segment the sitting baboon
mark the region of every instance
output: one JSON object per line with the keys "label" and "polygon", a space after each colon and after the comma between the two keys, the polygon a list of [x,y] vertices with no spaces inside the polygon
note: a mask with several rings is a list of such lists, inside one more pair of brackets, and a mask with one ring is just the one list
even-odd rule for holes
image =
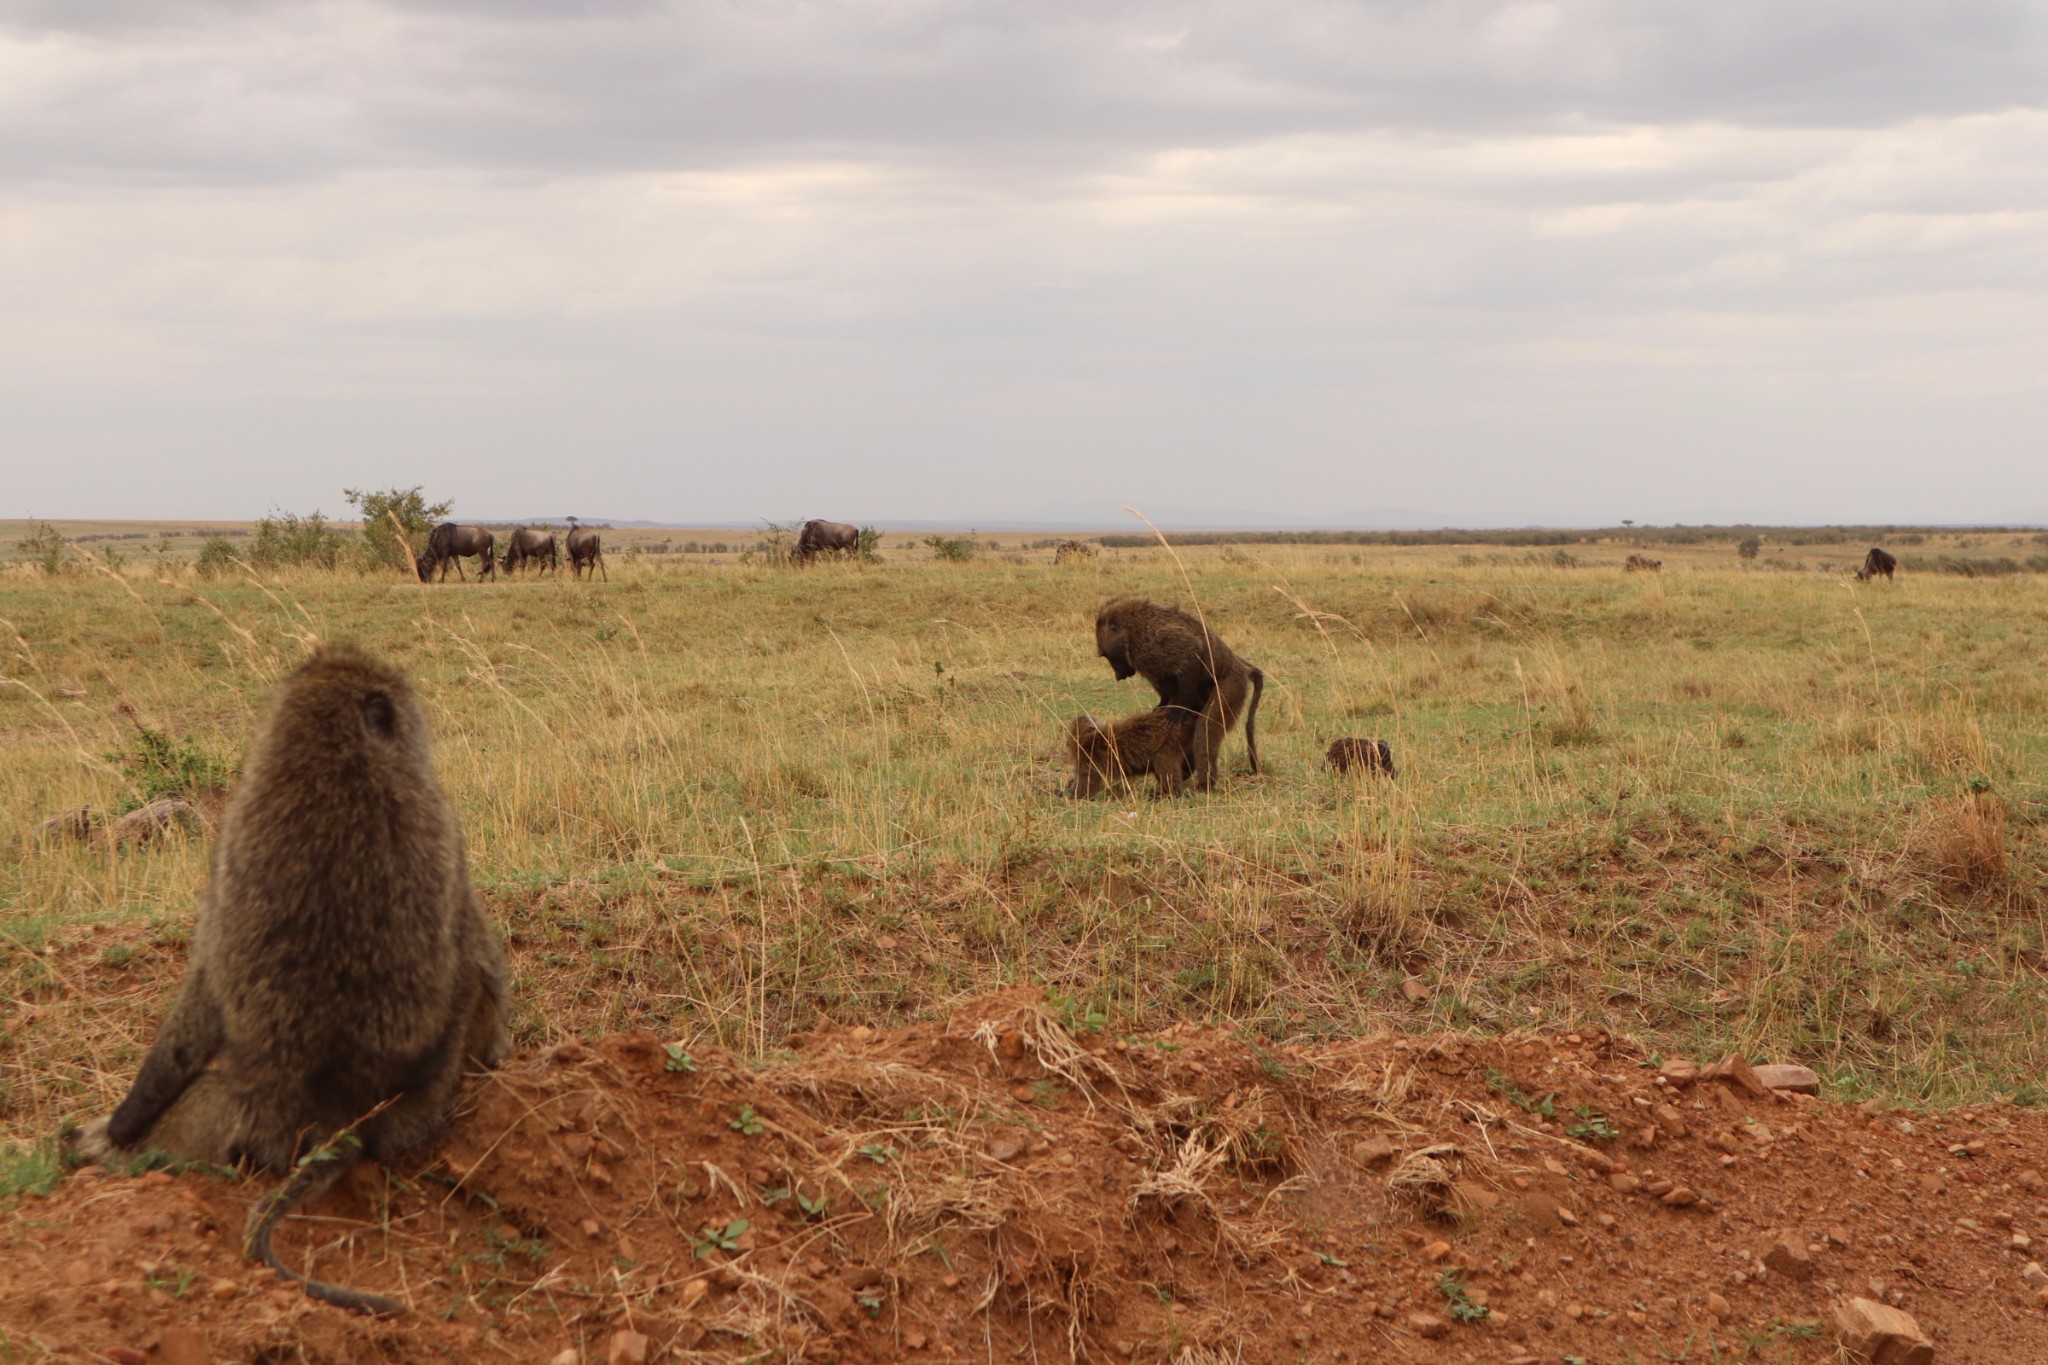
{"label": "sitting baboon", "polygon": [[1195,713],[1171,707],[1159,707],[1106,725],[1089,715],[1078,716],[1068,726],[1067,749],[1073,772],[1072,795],[1078,798],[1091,797],[1120,782],[1133,782],[1147,773],[1156,779],[1155,795],[1175,796],[1190,772],[1190,749],[1198,718]]}
{"label": "sitting baboon", "polygon": [[1630,554],[1625,561],[1625,572],[1661,572],[1661,559],[1639,554]]}
{"label": "sitting baboon", "polygon": [[1395,767],[1389,743],[1385,739],[1354,737],[1344,737],[1333,741],[1326,750],[1326,765],[1341,774],[1355,770],[1367,773],[1381,773],[1390,777],[1395,775]]}
{"label": "sitting baboon", "polygon": [[1871,547],[1861,568],[1856,572],[1855,577],[1858,581],[1866,581],[1880,576],[1889,581],[1895,581],[1894,575],[1897,565],[1897,558],[1889,552],[1879,547]]}
{"label": "sitting baboon", "polygon": [[426,712],[402,673],[348,647],[323,648],[276,689],[224,814],[180,992],[122,1103],[72,1139],[77,1158],[104,1161],[155,1149],[182,1160],[297,1173],[252,1210],[245,1234],[246,1253],[330,1303],[369,1312],[398,1312],[392,1300],[300,1277],[281,1263],[271,1243],[272,1229],[293,1207],[325,1192],[361,1155],[380,1160],[433,1138],[445,1127],[465,1066],[492,1067],[506,1052],[504,951],[468,880],[461,831],[432,766]]}
{"label": "sitting baboon", "polygon": [[1059,542],[1055,547],[1055,558],[1054,562],[1056,566],[1074,560],[1092,559],[1097,555],[1097,548],[1093,545],[1075,538]]}
{"label": "sitting baboon", "polygon": [[1178,609],[1135,598],[1119,598],[1102,605],[1097,615],[1096,634],[1099,654],[1109,661],[1118,681],[1140,674],[1157,689],[1160,708],[1173,707],[1199,715],[1191,745],[1191,775],[1198,789],[1209,790],[1215,783],[1222,741],[1243,713],[1252,773],[1259,772],[1254,724],[1263,689],[1263,672],[1242,660],[1197,618]]}

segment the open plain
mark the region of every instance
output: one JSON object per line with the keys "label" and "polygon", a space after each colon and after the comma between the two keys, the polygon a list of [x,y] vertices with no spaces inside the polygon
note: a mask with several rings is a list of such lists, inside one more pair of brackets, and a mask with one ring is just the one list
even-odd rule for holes
{"label": "open plain", "polygon": [[[23,563],[0,575],[0,810],[0,1360],[869,1359],[1831,1360],[1848,1296],[1903,1302],[1952,1360],[2048,1355],[2029,1235],[2048,1236],[2044,903],[2048,903],[2048,583],[2036,572],[1852,580],[1862,544],[1653,544],[1661,573],[1624,574],[1634,544],[1118,547],[1055,569],[1047,538],[987,537],[960,563],[886,533],[880,562],[793,569],[638,531],[607,546],[611,579],[446,583],[299,569],[197,577],[189,537],[111,568],[89,541],[52,576]],[[482,1083],[447,1150],[398,1173],[362,1174],[290,1254],[412,1302],[409,1326],[350,1319],[264,1284],[232,1254],[246,1183],[203,1172],[57,1177],[51,1137],[118,1099],[180,974],[209,846],[204,827],[133,845],[36,831],[80,805],[111,816],[174,795],[211,817],[265,691],[320,639],[351,639],[406,666],[420,684],[478,883],[511,948],[518,1063]],[[1267,678],[1256,778],[1234,734],[1213,794],[1069,801],[1058,750],[1066,720],[1150,705],[1093,654],[1094,607],[1125,592],[1193,605]],[[1814,1069],[1822,1102],[1694,1081],[1666,1064],[1730,1054]],[[1323,749],[1346,734],[1389,740],[1399,778],[1330,774]],[[2039,556],[2033,536],[1928,538],[1918,556]]]}

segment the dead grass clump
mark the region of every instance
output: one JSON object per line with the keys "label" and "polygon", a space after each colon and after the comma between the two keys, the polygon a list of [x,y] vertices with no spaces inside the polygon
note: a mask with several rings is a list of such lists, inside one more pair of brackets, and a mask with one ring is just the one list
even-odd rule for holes
{"label": "dead grass clump", "polygon": [[2004,803],[1988,792],[1976,791],[1936,804],[1925,819],[1918,842],[1924,866],[1936,880],[1968,892],[1978,893],[2009,885],[2011,878],[2011,863],[2008,849],[2007,815]]}
{"label": "dead grass clump", "polygon": [[1435,1219],[1455,1221],[1457,1215],[1456,1164],[1463,1150],[1455,1143],[1436,1143],[1409,1152],[1394,1169],[1387,1181],[1387,1191],[1391,1197]]}

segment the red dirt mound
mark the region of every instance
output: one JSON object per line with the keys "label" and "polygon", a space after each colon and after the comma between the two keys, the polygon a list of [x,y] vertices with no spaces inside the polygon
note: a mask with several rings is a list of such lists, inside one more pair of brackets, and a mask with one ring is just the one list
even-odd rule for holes
{"label": "red dirt mound", "polygon": [[1935,1119],[1881,1115],[1669,1067],[1656,1072],[1596,1035],[1366,1042],[1268,1052],[1235,1033],[1188,1028],[1126,1039],[1071,1031],[1032,994],[975,1000],[944,1025],[810,1034],[759,1068],[635,1035],[561,1047],[481,1080],[442,1150],[391,1172],[367,1168],[280,1235],[284,1257],[321,1277],[397,1296],[413,1311],[378,1322],[320,1305],[240,1259],[236,1243],[246,1208],[270,1183],[207,1175],[78,1173],[0,1223],[0,1345],[28,1360],[222,1362],[1120,1360],[1589,1361],[1838,1358],[1834,1309],[1853,1295],[1903,1307],[1947,1361],[2048,1360],[2048,1330],[2030,1238],[2048,1239],[2048,1126],[2035,1114],[1988,1108]]}

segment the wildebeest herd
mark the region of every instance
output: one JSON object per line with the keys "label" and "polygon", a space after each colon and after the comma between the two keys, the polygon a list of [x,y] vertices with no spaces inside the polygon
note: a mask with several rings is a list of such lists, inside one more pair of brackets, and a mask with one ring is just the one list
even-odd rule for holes
{"label": "wildebeest herd", "polygon": [[[415,567],[419,581],[445,581],[448,568],[455,567],[459,579],[467,579],[460,560],[473,557],[478,561],[479,581],[495,578],[499,570],[510,573],[532,564],[537,572],[559,572],[560,558],[554,533],[521,526],[510,531],[502,559],[494,558],[496,536],[486,527],[444,521],[430,532],[425,551],[416,558]],[[577,525],[572,517],[566,543],[573,577],[581,578],[586,571],[608,578],[603,561],[600,532]]]}

